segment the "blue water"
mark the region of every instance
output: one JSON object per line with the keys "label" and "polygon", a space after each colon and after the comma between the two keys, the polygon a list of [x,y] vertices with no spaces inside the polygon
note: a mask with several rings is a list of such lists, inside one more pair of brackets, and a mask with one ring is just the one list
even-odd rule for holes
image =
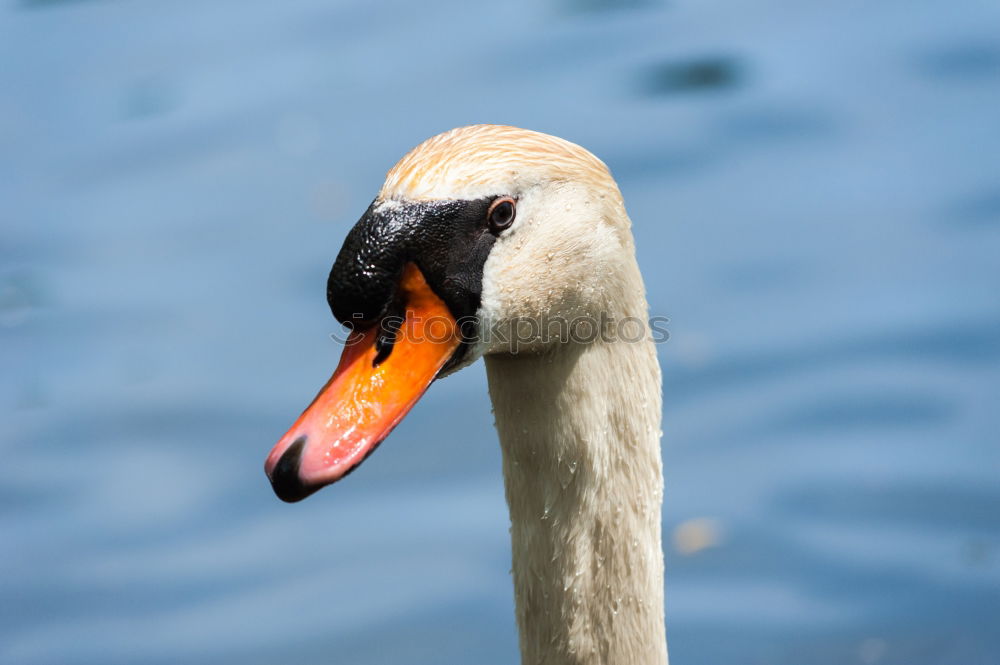
{"label": "blue water", "polygon": [[396,159],[422,139],[456,125],[496,121],[554,133],[589,147],[611,166],[629,203],[653,314],[670,317],[671,340],[659,348],[665,372],[667,619],[672,661],[679,664],[1000,664],[1000,5],[976,0],[612,2],[608,0],[494,3],[177,1],[173,2],[23,0],[0,7],[0,534],[0,662],[14,664],[515,663],[517,654],[499,457],[481,365],[439,383],[360,472],[298,505],[276,501],[262,472],[264,456],[330,373],[339,354],[324,296],[326,273],[344,237]]}

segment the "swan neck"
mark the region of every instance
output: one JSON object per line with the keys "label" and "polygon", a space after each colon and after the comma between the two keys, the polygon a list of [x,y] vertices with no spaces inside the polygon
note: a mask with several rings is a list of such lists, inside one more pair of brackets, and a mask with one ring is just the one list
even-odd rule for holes
{"label": "swan neck", "polygon": [[512,567],[522,663],[564,665],[666,665],[667,659],[663,610],[663,560],[661,544],[662,473],[659,442],[661,413],[660,372],[653,343],[646,341],[559,345],[542,354],[486,356],[486,366],[502,452],[506,494],[511,517]]}

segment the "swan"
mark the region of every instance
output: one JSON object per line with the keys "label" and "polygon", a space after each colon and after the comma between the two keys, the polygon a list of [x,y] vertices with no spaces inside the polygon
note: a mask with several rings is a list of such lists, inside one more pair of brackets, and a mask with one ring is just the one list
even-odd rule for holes
{"label": "swan", "polygon": [[506,498],[509,508],[516,618],[523,664],[662,665],[667,663],[663,600],[663,558],[661,542],[662,467],[660,454],[661,374],[647,322],[648,307],[621,192],[603,162],[582,147],[553,136],[508,126],[478,125],[455,129],[428,139],[406,154],[389,172],[376,198],[347,236],[330,272],[327,293],[331,311],[351,332],[335,374],[266,458],[265,470],[278,497],[292,503],[347,475],[373,451],[434,381],[483,357],[501,449]]}

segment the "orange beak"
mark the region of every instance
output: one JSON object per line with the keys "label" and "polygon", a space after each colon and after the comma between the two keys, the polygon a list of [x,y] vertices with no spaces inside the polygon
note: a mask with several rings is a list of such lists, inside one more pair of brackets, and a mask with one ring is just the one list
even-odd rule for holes
{"label": "orange beak", "polygon": [[405,318],[389,348],[379,337],[385,335],[385,321],[363,332],[352,332],[345,346],[338,366],[331,378],[295,423],[273,448],[265,463],[265,470],[278,497],[287,502],[299,501],[324,486],[339,480],[361,463],[389,434],[424,393],[459,346],[461,339],[457,323],[444,302],[432,291],[418,268],[412,263],[405,266],[398,293],[405,307]]}

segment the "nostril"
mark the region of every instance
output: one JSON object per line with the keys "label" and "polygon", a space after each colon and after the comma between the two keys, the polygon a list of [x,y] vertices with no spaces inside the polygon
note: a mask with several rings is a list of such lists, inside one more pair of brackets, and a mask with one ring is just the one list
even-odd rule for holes
{"label": "nostril", "polygon": [[281,500],[289,503],[300,501],[316,491],[320,486],[308,487],[302,481],[299,475],[300,460],[307,438],[303,436],[295,440],[282,454],[269,477],[274,492]]}
{"label": "nostril", "polygon": [[398,334],[405,321],[405,303],[397,293],[397,298],[385,317],[379,323],[379,331],[375,340],[376,356],[373,361],[373,367],[377,367],[389,357],[396,342]]}

